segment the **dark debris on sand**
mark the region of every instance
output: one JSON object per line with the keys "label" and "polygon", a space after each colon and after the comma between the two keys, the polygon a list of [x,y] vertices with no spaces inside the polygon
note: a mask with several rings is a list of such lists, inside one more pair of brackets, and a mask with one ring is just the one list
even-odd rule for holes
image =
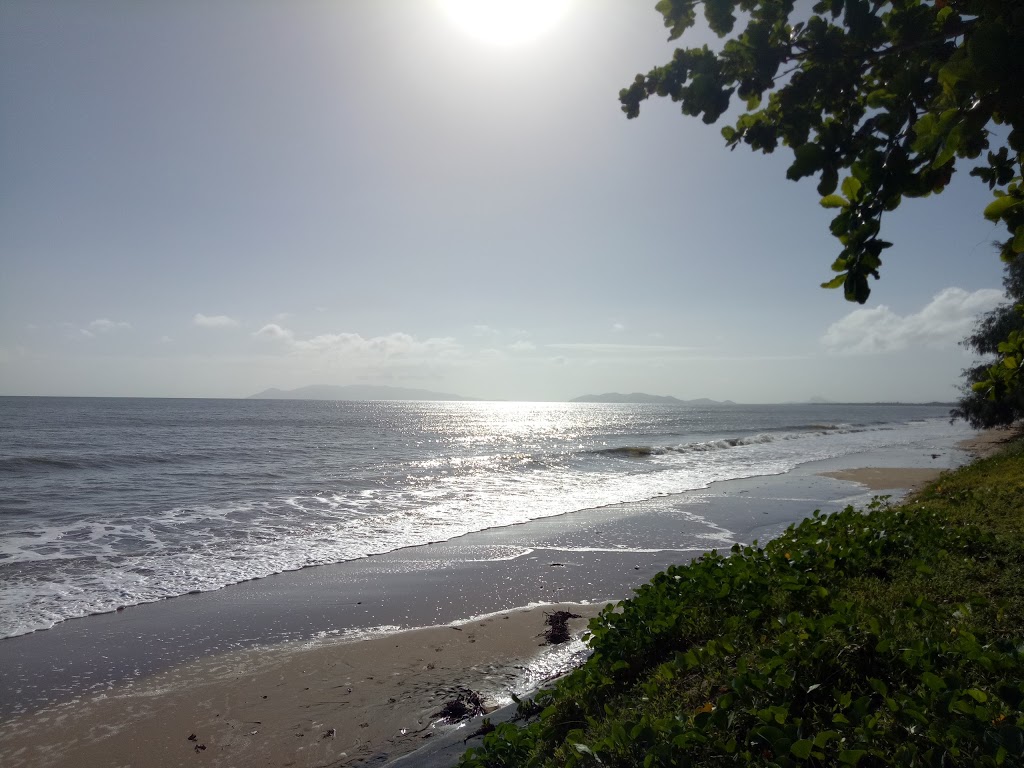
{"label": "dark debris on sand", "polygon": [[581,618],[581,616],[564,610],[560,610],[549,614],[545,614],[545,624],[549,627],[544,633],[545,639],[548,644],[560,644],[568,641],[571,637],[568,626],[568,620],[575,618]]}
{"label": "dark debris on sand", "polygon": [[440,717],[450,724],[458,723],[484,713],[485,709],[482,701],[476,692],[466,689],[461,689],[454,698],[445,703],[439,712],[434,713],[432,717]]}

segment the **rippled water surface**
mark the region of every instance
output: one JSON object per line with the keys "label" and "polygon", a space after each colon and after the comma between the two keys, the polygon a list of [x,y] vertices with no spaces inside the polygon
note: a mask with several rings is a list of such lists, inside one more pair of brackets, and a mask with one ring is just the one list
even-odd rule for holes
{"label": "rippled water surface", "polygon": [[230,584],[300,567],[346,560],[532,519],[700,488],[717,480],[785,472],[804,462],[965,433],[963,426],[949,426],[944,406],[686,406],[530,403],[0,398],[0,638],[46,628],[64,619]]}

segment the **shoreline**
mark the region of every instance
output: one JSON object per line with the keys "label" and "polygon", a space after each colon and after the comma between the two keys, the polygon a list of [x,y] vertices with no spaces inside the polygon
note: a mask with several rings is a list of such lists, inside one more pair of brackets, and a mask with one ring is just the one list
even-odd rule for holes
{"label": "shoreline", "polygon": [[0,703],[0,718],[12,716],[120,682],[145,677],[186,662],[255,645],[271,645],[382,625],[401,629],[450,623],[470,616],[542,602],[582,602],[623,598],[668,565],[690,559],[714,548],[727,549],[737,541],[767,540],[814,511],[867,503],[874,495],[849,482],[822,476],[818,472],[877,465],[951,468],[965,462],[967,456],[949,440],[945,445],[911,445],[803,463],[787,473],[715,482],[703,489],[493,528],[445,541],[344,562],[290,571],[208,592],[187,595],[61,622],[50,629],[0,640],[0,686],[17,694]]}
{"label": "shoreline", "polygon": [[[949,468],[966,462],[961,445],[908,445],[830,459],[809,461],[786,473],[718,482],[704,489],[623,505],[615,505],[469,534],[457,539],[333,565],[298,570],[209,592],[135,606],[122,612],[102,614],[0,642],[0,684],[15,692],[25,709],[1,713],[0,752],[11,765],[50,765],[42,757],[16,764],[10,756],[55,754],[66,739],[64,723],[88,724],[86,736],[76,737],[80,755],[96,754],[94,764],[74,756],[83,766],[112,764],[111,748],[129,720],[159,699],[155,681],[176,674],[184,710],[196,709],[196,690],[233,691],[236,706],[245,700],[238,680],[205,681],[195,675],[226,658],[310,659],[329,648],[404,646],[406,630],[463,635],[449,625],[486,619],[531,603],[585,605],[576,613],[597,612],[608,599],[621,600],[665,567],[741,541],[767,540],[816,509],[830,510],[867,503],[873,495],[852,482],[821,474],[878,464],[915,469]],[[263,717],[244,733],[235,717],[238,742],[217,731],[202,757],[212,761],[212,745],[223,746],[237,760],[243,746],[258,736],[284,733],[281,724],[261,731]],[[505,655],[480,640],[462,646],[484,656],[494,675],[510,686],[522,670],[500,672]],[[253,765],[302,765],[292,753],[310,732],[302,729],[270,762],[248,762]],[[422,745],[406,735],[381,752],[395,758]],[[390,630],[377,638],[347,644],[339,636],[376,627]],[[190,764],[197,754],[185,751],[180,763],[160,763],[149,749],[136,765]],[[336,728],[332,746],[346,739],[344,728],[311,718],[305,727]],[[197,730],[167,735],[168,750],[179,755],[180,741]],[[444,680],[466,679],[467,665],[461,659]],[[381,652],[390,676],[402,662]],[[390,730],[365,743],[389,744]],[[300,754],[312,756],[328,748],[320,745]],[[348,762],[357,759],[350,750],[339,747]],[[269,697],[251,702],[256,708],[268,706]],[[77,690],[67,682],[75,675],[80,679]],[[314,707],[295,698],[292,707]],[[63,723],[54,734],[52,717]],[[513,627],[514,618],[496,620]],[[402,701],[390,695],[384,703]]]}
{"label": "shoreline", "polygon": [[[134,595],[124,603],[114,600],[106,600],[102,606],[87,604],[78,615],[50,615],[21,623],[11,630],[21,633],[0,637],[0,642],[30,634],[45,632],[68,623],[180,599],[187,599],[199,594],[229,590],[254,581],[272,580],[280,577],[313,569],[329,568],[341,564],[394,555],[404,551],[451,543],[492,531],[520,526],[531,526],[546,517],[557,519],[654,502],[675,497],[700,494],[718,485],[789,474],[799,471],[802,466],[820,461],[837,461],[841,463],[859,454],[848,454],[832,459],[815,457],[797,458],[793,466],[739,470],[756,473],[720,479],[701,477],[693,487],[685,486],[683,490],[660,490],[644,498],[633,498],[628,494],[625,500],[572,508],[539,517],[504,523],[485,523],[487,527],[446,534],[447,538],[391,545],[395,548],[350,555],[345,559],[311,563],[242,577],[237,581],[209,585],[180,592],[147,597]],[[880,449],[866,449],[867,452],[888,450],[884,447]],[[644,493],[650,493],[653,489],[647,488]],[[898,450],[901,446],[888,446]],[[120,599],[126,599],[123,592]]]}
{"label": "shoreline", "polygon": [[[709,481],[701,486],[676,492],[662,493],[646,499],[613,502],[573,510],[543,517],[513,522],[458,534],[446,539],[403,545],[384,552],[376,552],[336,562],[311,564],[228,583],[212,589],[192,591],[136,603],[124,604],[112,609],[93,612],[61,619],[51,625],[0,638],[0,643],[29,635],[38,635],[66,624],[107,616],[129,610],[229,590],[255,582],[262,582],[303,572],[398,555],[405,551],[450,544],[499,530],[528,527],[539,523],[636,505],[642,505],[667,499],[701,494],[714,487],[764,478],[782,477],[799,472],[803,468],[822,462],[841,462],[863,454],[848,454],[839,457],[824,459],[810,459],[790,469],[777,472]],[[893,485],[857,481],[855,477],[880,468],[859,465],[854,467],[816,474],[839,480],[851,480],[875,490],[884,489],[902,489],[913,490],[915,486],[934,478],[917,467],[886,467],[887,477],[895,480]],[[985,457],[1021,433],[998,429],[992,429],[978,433],[973,437],[957,441],[953,447],[975,457]],[[906,476],[921,470],[921,478],[908,485]],[[876,450],[894,450],[900,447],[890,447]],[[931,458],[936,459],[940,454],[933,454]]]}

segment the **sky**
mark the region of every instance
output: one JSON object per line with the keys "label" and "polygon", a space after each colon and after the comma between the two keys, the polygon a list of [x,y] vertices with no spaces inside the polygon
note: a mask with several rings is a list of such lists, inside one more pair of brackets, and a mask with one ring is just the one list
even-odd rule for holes
{"label": "sky", "polygon": [[[428,389],[484,399],[563,400],[587,393],[635,391],[746,402],[950,400],[972,355],[957,345],[979,315],[1002,301],[1000,261],[990,244],[1001,233],[981,216],[990,193],[962,170],[943,195],[906,202],[884,221],[883,236],[894,243],[864,308],[820,287],[838,250],[812,181],[786,181],[787,150],[769,156],[725,148],[717,126],[686,117],[668,100],[647,101],[635,121],[622,115],[616,95],[634,76],[668,60],[674,47],[651,0],[544,0],[554,17],[493,30],[457,0],[6,0],[0,4],[0,395],[243,397],[270,387],[288,389],[314,384],[380,384]],[[714,41],[705,30],[695,30],[684,46]]]}

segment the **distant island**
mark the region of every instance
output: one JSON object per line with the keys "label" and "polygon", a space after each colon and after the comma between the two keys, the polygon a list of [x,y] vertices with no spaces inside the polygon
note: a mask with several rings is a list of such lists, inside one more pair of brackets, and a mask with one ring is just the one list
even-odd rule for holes
{"label": "distant island", "polygon": [[630,394],[612,393],[606,393],[597,395],[589,394],[574,398],[569,402],[578,403],[640,404],[647,404],[656,403],[701,406],[724,405],[735,405],[731,400],[720,401],[704,398],[689,400],[683,400],[670,396],[651,395],[646,393],[635,392]]}
{"label": "distant island", "polygon": [[473,399],[449,393],[436,392],[428,390],[377,385],[348,385],[344,386],[326,385],[311,385],[290,390],[271,388],[250,396],[246,399],[335,400],[358,401],[401,400],[428,401],[468,401]]}

